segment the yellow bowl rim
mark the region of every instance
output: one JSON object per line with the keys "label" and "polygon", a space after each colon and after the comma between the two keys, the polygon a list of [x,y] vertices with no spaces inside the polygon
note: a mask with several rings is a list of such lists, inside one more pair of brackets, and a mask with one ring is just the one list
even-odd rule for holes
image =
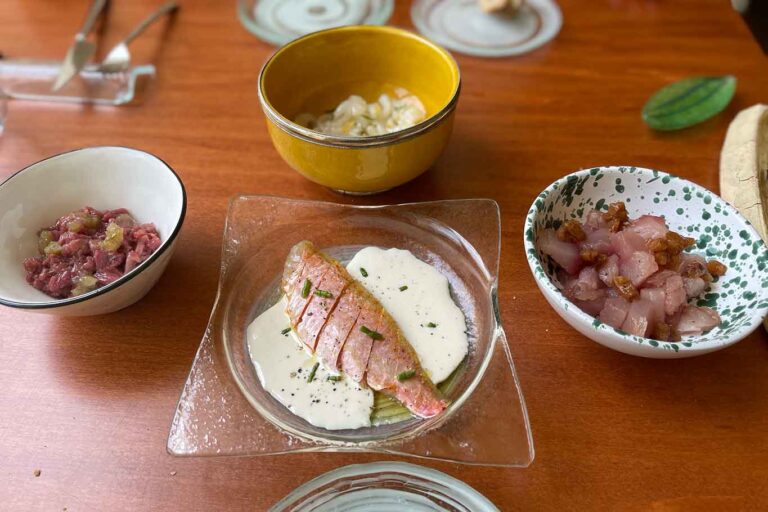
{"label": "yellow bowl rim", "polygon": [[[266,116],[278,127],[289,134],[306,141],[327,146],[343,148],[358,148],[390,145],[417,136],[434,128],[455,109],[461,88],[461,74],[457,62],[449,52],[435,43],[411,31],[389,26],[361,25],[349,25],[317,31],[298,38],[277,49],[263,65],[258,78],[258,97]],[[338,136],[324,134],[299,125],[280,114],[267,99],[264,90],[264,76],[272,62],[287,49],[308,39],[319,37],[335,32],[361,32],[359,31],[384,32],[416,40],[440,54],[450,65],[456,76],[456,86],[447,104],[436,113],[419,123],[406,129],[387,134],[371,136]]]}

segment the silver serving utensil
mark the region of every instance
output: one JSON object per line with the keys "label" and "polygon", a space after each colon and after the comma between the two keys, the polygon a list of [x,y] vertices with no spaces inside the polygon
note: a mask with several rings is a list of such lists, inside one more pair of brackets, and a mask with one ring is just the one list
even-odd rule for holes
{"label": "silver serving utensil", "polygon": [[77,74],[85,65],[94,52],[96,47],[95,44],[87,40],[87,37],[93,27],[94,23],[102,12],[108,0],[94,0],[79,31],[75,36],[74,42],[70,47],[64,60],[58,76],[52,88],[53,91],[57,91]]}
{"label": "silver serving utensil", "polygon": [[114,73],[126,70],[130,65],[131,57],[127,45],[160,17],[175,11],[178,7],[177,3],[172,0],[166,3],[136,26],[122,41],[112,48],[106,57],[99,66],[100,71],[104,73]]}

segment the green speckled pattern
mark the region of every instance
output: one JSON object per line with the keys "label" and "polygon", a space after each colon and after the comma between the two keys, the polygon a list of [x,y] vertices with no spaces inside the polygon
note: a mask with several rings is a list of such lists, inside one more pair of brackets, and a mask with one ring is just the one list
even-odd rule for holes
{"label": "green speckled pattern", "polygon": [[[536,278],[543,285],[558,291],[558,303],[564,309],[576,310],[593,329],[612,331],[632,342],[677,352],[703,345],[727,345],[749,334],[761,321],[768,310],[768,250],[756,232],[738,212],[715,194],[691,182],[662,172],[634,167],[600,167],[577,172],[558,180],[538,196],[527,215],[524,237],[528,260]],[[696,239],[698,244],[689,251],[711,258],[715,258],[727,265],[728,272],[713,283],[709,291],[697,300],[699,305],[715,308],[723,319],[722,325],[701,336],[684,338],[679,343],[667,343],[629,335],[604,324],[580,311],[560,293],[553,262],[539,252],[536,243],[537,232],[544,228],[556,228],[565,219],[581,219],[593,208],[606,210],[609,203],[624,201],[632,219],[644,214],[663,215],[671,229]]]}

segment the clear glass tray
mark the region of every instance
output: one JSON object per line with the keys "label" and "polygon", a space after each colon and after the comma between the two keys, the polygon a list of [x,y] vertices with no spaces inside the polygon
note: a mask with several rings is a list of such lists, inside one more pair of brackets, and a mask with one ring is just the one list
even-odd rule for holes
{"label": "clear glass tray", "polygon": [[[232,199],[225,228],[219,289],[211,318],[179,401],[168,440],[168,452],[177,455],[268,455],[295,452],[330,451],[363,451],[415,456],[472,464],[507,466],[527,466],[533,458],[533,447],[526,410],[498,312],[496,291],[500,240],[498,204],[488,199],[461,200],[374,207],[362,207],[261,196],[243,196]],[[262,388],[247,352],[245,332],[253,318],[277,301],[279,277],[289,249],[304,238],[342,259],[364,245],[405,248],[423,260],[439,267],[451,284],[454,297],[467,317],[471,348],[466,367],[448,394],[451,404],[445,412],[429,420],[413,419],[389,425],[344,431],[328,431],[313,426],[289,412]]]}
{"label": "clear glass tray", "polygon": [[58,91],[51,90],[61,67],[61,61],[48,61],[12,59],[0,59],[0,94],[12,99],[53,102],[80,103],[104,105],[121,105],[138,102],[141,97],[139,93],[143,88],[155,75],[155,67],[151,65],[134,66],[123,72],[106,74],[101,72],[94,66],[87,66]]}

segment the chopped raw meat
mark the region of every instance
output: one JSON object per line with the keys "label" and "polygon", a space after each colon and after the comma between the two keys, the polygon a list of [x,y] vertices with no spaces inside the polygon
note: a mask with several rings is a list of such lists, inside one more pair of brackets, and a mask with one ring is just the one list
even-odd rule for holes
{"label": "chopped raw meat", "polygon": [[560,241],[553,230],[545,230],[540,233],[538,241],[540,250],[550,257],[568,273],[572,275],[576,275],[582,266],[582,263],[577,245]]}
{"label": "chopped raw meat", "polygon": [[582,300],[574,299],[573,301],[581,310],[590,315],[595,316],[599,315],[604,308],[607,298],[606,289],[599,289],[597,298],[590,300]]}
{"label": "chopped raw meat", "polygon": [[684,280],[678,275],[674,274],[667,279],[664,284],[665,298],[665,311],[666,315],[670,316],[680,311],[681,307],[686,304],[688,298],[684,284]]}
{"label": "chopped raw meat", "polygon": [[601,322],[616,328],[621,328],[624,321],[630,308],[630,303],[622,298],[618,297],[609,297],[605,302],[604,306],[598,317]]}
{"label": "chopped raw meat", "polygon": [[115,281],[138,266],[160,247],[161,241],[154,224],[137,225],[126,209],[108,210],[102,213],[88,206],[62,217],[52,226],[38,232],[38,248],[41,255],[24,260],[27,283],[55,298],[64,298],[83,294]]}
{"label": "chopped raw meat", "polygon": [[602,228],[588,233],[585,240],[579,245],[580,250],[594,250],[601,254],[608,255],[613,253],[614,249],[611,243],[611,232],[606,228]]}
{"label": "chopped raw meat", "polygon": [[583,225],[585,232],[588,234],[593,231],[600,229],[608,229],[608,224],[603,217],[603,213],[596,210],[592,210],[587,214],[586,219]]}
{"label": "chopped raw meat", "polygon": [[664,238],[668,230],[664,218],[662,217],[650,215],[644,215],[626,225],[624,231],[631,231],[641,236],[644,240],[649,241],[656,238]]}
{"label": "chopped raw meat", "polygon": [[675,272],[670,270],[662,270],[650,276],[645,282],[644,285],[647,287],[653,287],[660,288],[664,286],[668,278],[672,276],[679,275]]}
{"label": "chopped raw meat", "polygon": [[705,291],[707,287],[707,282],[703,279],[699,277],[692,278],[684,277],[686,278],[681,278],[683,282],[685,294],[687,299],[697,297]]}
{"label": "chopped raw meat", "polygon": [[680,340],[679,335],[711,328],[719,322],[713,324],[715,312],[687,305],[687,301],[704,293],[715,276],[723,275],[727,269],[722,263],[683,252],[694,245],[696,240],[669,230],[663,217],[648,214],[631,221],[623,203],[610,204],[606,214],[595,210],[588,213],[583,224],[571,221],[561,226],[559,240],[553,229],[541,231],[538,246],[559,265],[558,277],[563,286],[564,294],[585,312],[596,316],[605,323],[639,336],[649,336],[666,341]]}
{"label": "chopped raw meat", "polygon": [[622,258],[620,265],[620,269],[621,275],[628,277],[634,286],[639,287],[649,277],[658,271],[658,266],[652,255],[648,252],[636,251],[628,258]]}
{"label": "chopped raw meat", "polygon": [[579,272],[578,278],[573,278],[566,284],[565,293],[568,298],[572,300],[590,301],[598,298],[604,295],[604,291],[600,289],[602,284],[598,277],[598,274],[594,267],[586,267]]}
{"label": "chopped raw meat", "polygon": [[623,260],[628,259],[636,252],[648,251],[646,240],[636,233],[631,231],[619,231],[621,232],[612,233],[610,238],[613,249],[619,256]]}
{"label": "chopped raw meat", "polygon": [[655,288],[645,288],[640,291],[640,298],[647,300],[652,304],[652,312],[651,325],[654,326],[658,323],[663,323],[666,315],[665,310],[665,302],[666,294],[663,289]]}
{"label": "chopped raw meat", "polygon": [[613,286],[615,278],[619,275],[619,257],[615,254],[608,257],[606,261],[599,267],[598,274],[600,280],[607,286]]}
{"label": "chopped raw meat", "polygon": [[656,309],[652,303],[646,299],[641,299],[632,302],[626,317],[621,327],[622,330],[630,334],[638,336],[647,337],[650,333],[650,331],[655,322],[655,315]]}
{"label": "chopped raw meat", "polygon": [[719,325],[721,321],[719,314],[710,308],[687,305],[683,310],[676,327],[681,335],[699,335]]}
{"label": "chopped raw meat", "polygon": [[702,278],[707,281],[711,281],[711,276],[707,269],[707,263],[705,259],[699,255],[686,254],[682,258],[678,271],[681,276],[691,278]]}

